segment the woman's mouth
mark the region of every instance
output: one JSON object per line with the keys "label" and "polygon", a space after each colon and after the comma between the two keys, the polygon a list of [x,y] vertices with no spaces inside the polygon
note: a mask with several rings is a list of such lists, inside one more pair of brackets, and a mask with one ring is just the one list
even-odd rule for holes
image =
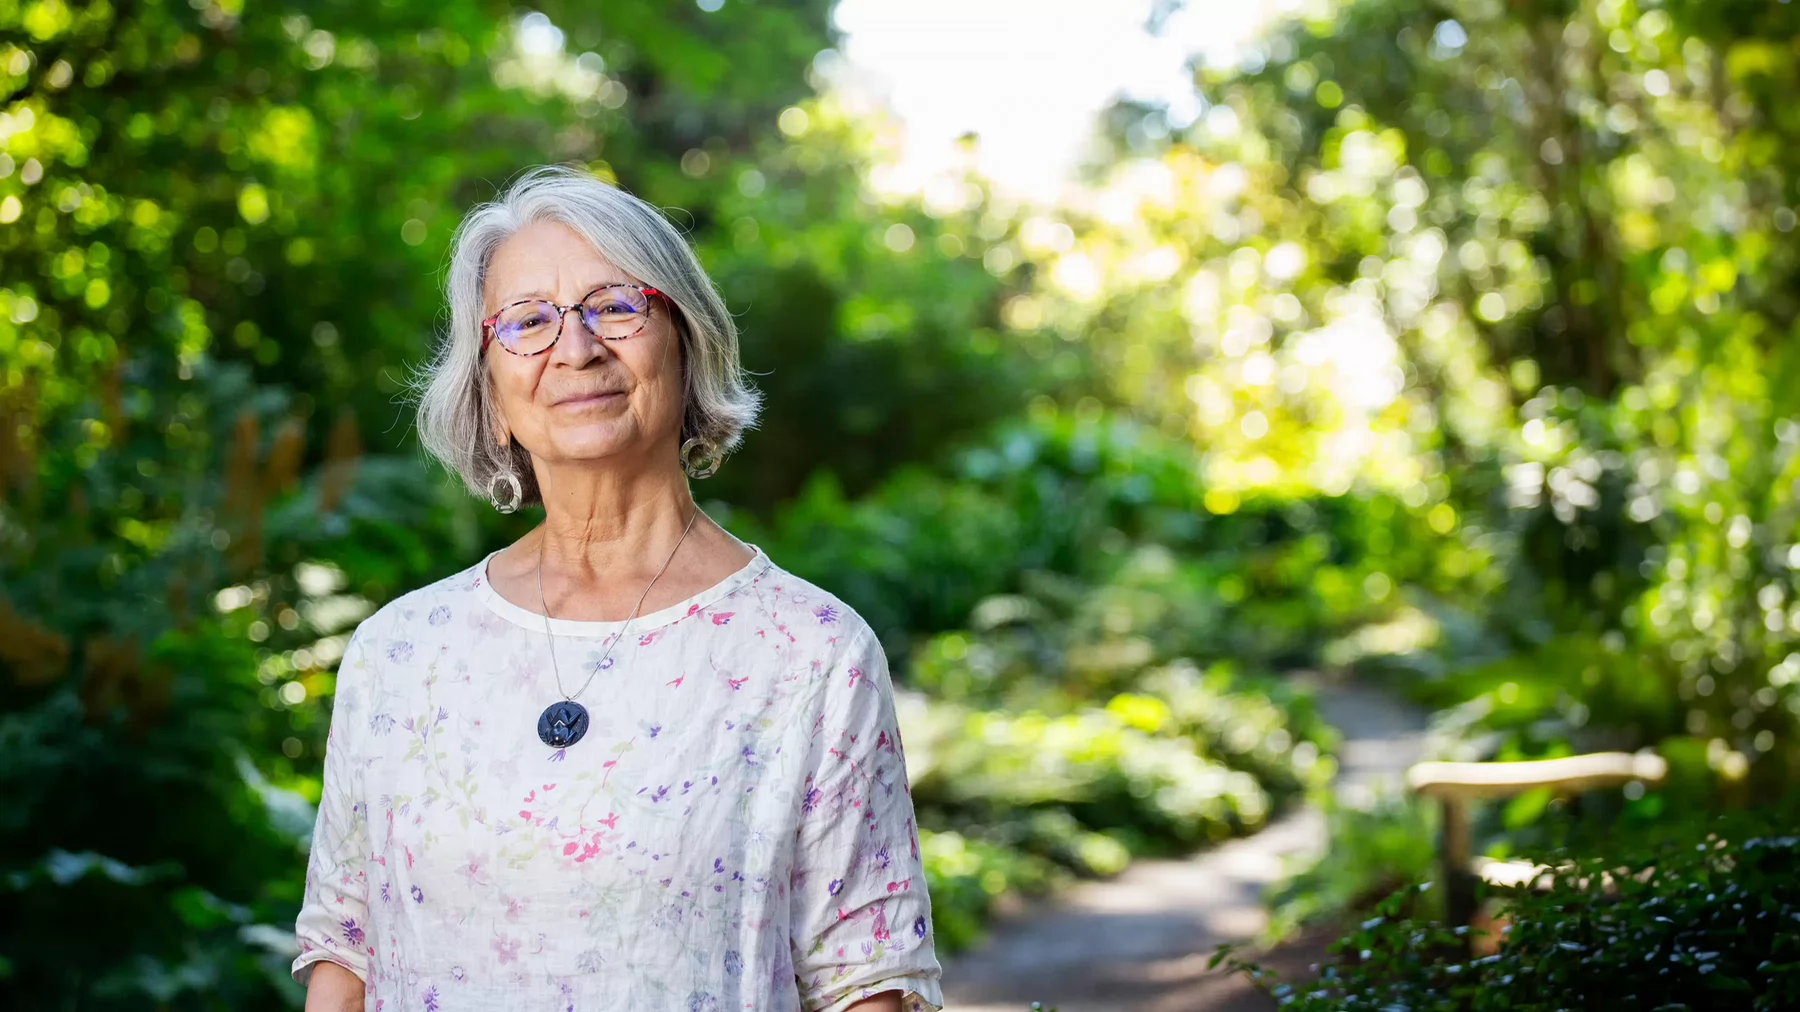
{"label": "woman's mouth", "polygon": [[599,391],[577,395],[558,401],[554,406],[559,408],[578,409],[609,404],[623,399],[625,395],[622,391]]}

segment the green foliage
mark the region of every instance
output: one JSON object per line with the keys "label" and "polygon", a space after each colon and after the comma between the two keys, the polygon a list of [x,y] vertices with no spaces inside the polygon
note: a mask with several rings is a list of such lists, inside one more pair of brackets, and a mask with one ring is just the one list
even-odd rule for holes
{"label": "green foliage", "polygon": [[1405,1008],[1419,1012],[1599,1008],[1627,1010],[1737,1008],[1763,1010],[1789,1008],[1800,998],[1800,838],[1781,834],[1792,819],[1767,812],[1706,825],[1706,830],[1644,850],[1583,857],[1553,856],[1562,867],[1547,892],[1522,891],[1506,897],[1504,910],[1510,924],[1495,954],[1472,960],[1463,954],[1463,933],[1407,915],[1411,891],[1393,894],[1376,915],[1332,946],[1339,959],[1313,984],[1283,984],[1256,966],[1221,954],[1214,959],[1249,973],[1278,999],[1280,1007],[1298,1012],[1352,1012]]}
{"label": "green foliage", "polygon": [[936,816],[968,812],[976,824],[991,827],[1015,819],[1029,820],[1033,808],[1061,806],[1089,826],[1108,827],[1152,845],[1165,841],[1192,844],[1262,824],[1270,803],[1254,778],[1207,755],[1200,743],[1184,735],[1158,735],[1133,726],[1155,702],[1121,697],[1106,709],[1091,709],[1060,717],[994,712],[973,713],[933,756],[915,791],[918,804]]}
{"label": "green foliage", "polygon": [[979,840],[969,839],[956,832],[920,829],[921,852],[931,898],[934,932],[946,953],[968,948],[984,937],[983,925],[1001,895],[1025,896],[1043,894],[1069,879],[1068,873],[1042,857]]}
{"label": "green foliage", "polygon": [[1331,738],[1321,727],[1312,739],[1298,737],[1284,712],[1252,685],[1237,685],[1222,669],[1203,676],[1189,665],[1178,664],[1144,674],[1140,691],[1116,694],[1105,706],[1079,706],[1056,717],[1034,709],[980,710],[908,694],[902,716],[913,795],[921,824],[929,827],[922,843],[940,941],[951,952],[981,939],[981,923],[1001,897],[1043,894],[1077,877],[1108,877],[1122,871],[1135,856],[1175,856],[1200,845],[1259,828],[1279,804],[1328,781],[1335,764],[1321,753],[1319,741]]}
{"label": "green foliage", "polygon": [[[1018,644],[1018,652],[1070,654],[1069,643],[1153,639],[1152,657],[1224,660],[1263,670],[1319,663],[1322,638],[1393,615],[1397,583],[1425,579],[1436,562],[1436,540],[1423,519],[1389,496],[1300,499],[1272,496],[1244,503],[1227,516],[1204,509],[1203,457],[1190,446],[1123,416],[1039,405],[1028,416],[959,454],[949,474],[903,470],[859,500],[848,500],[829,476],[821,476],[769,526],[740,516],[737,531],[776,552],[799,574],[835,588],[874,624],[891,649],[911,650],[916,636],[974,625],[1002,640],[1015,631],[1050,643]],[[980,676],[1000,686],[1014,680],[1003,670]],[[961,692],[947,684],[929,683],[933,691]]]}
{"label": "green foliage", "polygon": [[1361,1],[1316,5],[1262,42],[1240,65],[1199,75],[1209,109],[1192,127],[1174,131],[1158,109],[1117,109],[1114,161],[1095,167],[1094,181],[1138,213],[1126,229],[1076,208],[1067,217],[1085,262],[1046,252],[1040,312],[1085,337],[1098,359],[1096,396],[1205,448],[1206,508],[1229,515],[1260,495],[1347,497],[1357,490],[1388,490],[1435,536],[1407,542],[1430,557],[1395,576],[1396,593],[1444,628],[1436,650],[1410,650],[1403,662],[1428,679],[1508,656],[1521,671],[1546,666],[1572,708],[1632,747],[1674,733],[1704,738],[1718,773],[1763,792],[1792,781],[1795,653],[1796,427],[1795,255],[1793,61],[1775,58],[1800,27],[1793,5],[1538,0],[1515,3]]}
{"label": "green foliage", "polygon": [[1264,897],[1272,915],[1263,940],[1272,942],[1290,937],[1304,925],[1337,923],[1347,916],[1357,916],[1410,883],[1429,879],[1435,864],[1436,823],[1425,803],[1416,798],[1380,800],[1367,810],[1333,802],[1325,805],[1329,846],[1314,864],[1293,871]]}

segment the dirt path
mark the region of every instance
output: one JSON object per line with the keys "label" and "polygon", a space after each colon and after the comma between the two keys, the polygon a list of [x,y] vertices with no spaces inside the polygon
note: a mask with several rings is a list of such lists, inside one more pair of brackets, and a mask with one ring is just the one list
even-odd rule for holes
{"label": "dirt path", "polygon": [[[1327,846],[1322,813],[1307,807],[1281,816],[1260,832],[1182,860],[1140,860],[1114,880],[1084,883],[1000,920],[985,946],[945,961],[946,1012],[1019,1012],[1036,999],[1065,1012],[1233,1012],[1271,1007],[1242,980],[1206,972],[1206,964],[1217,945],[1251,938],[1266,925],[1261,894],[1283,872],[1284,862],[1315,858]],[[1336,792],[1346,803],[1363,805],[1377,792],[1398,790],[1404,769],[1419,756],[1426,715],[1382,692],[1352,685],[1316,685],[1322,715],[1344,735]],[[1298,970],[1323,949],[1324,939],[1307,939],[1280,954]]]}

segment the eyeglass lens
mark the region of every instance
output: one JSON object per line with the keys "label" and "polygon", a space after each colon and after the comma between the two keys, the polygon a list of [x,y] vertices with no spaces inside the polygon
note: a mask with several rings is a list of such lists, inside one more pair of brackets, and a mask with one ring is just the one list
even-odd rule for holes
{"label": "eyeglass lens", "polygon": [[[650,301],[634,287],[614,286],[593,291],[579,306],[580,322],[597,338],[615,340],[631,336],[640,330],[647,318]],[[559,332],[563,313],[555,304],[540,300],[531,300],[510,306],[503,310],[495,324],[495,337],[509,350],[523,354],[542,351],[555,341]]]}

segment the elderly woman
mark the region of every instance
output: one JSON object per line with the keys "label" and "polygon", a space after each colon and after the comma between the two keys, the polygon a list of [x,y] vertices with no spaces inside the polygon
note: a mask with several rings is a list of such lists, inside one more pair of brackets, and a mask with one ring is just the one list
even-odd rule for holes
{"label": "elderly woman", "polygon": [[355,630],[342,661],[292,972],[308,988],[307,1009],[757,1012],[941,1009],[929,902],[885,655],[868,625],[840,600],[785,571],[699,511],[687,479],[708,476],[756,417],[759,397],[743,381],[733,320],[681,235],[650,205],[577,170],[538,169],[466,217],[456,236],[448,282],[452,326],[423,382],[418,424],[426,447],[501,511],[541,504],[545,521],[512,545],[384,607]]}

